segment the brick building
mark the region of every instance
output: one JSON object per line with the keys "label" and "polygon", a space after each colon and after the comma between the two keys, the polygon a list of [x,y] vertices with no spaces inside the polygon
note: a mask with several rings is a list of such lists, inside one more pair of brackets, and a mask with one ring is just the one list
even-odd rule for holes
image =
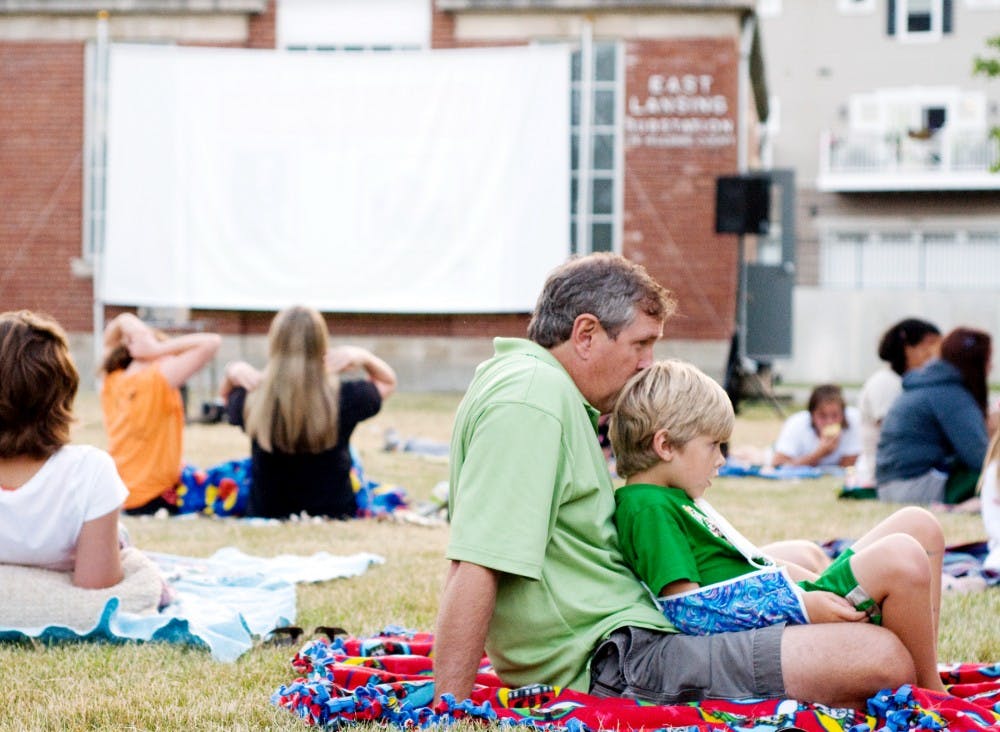
{"label": "brick building", "polygon": [[[722,0],[683,2],[667,0],[528,2],[521,0],[336,0],[0,0],[0,191],[5,206],[0,221],[0,301],[3,307],[39,309],[57,317],[72,335],[75,355],[85,370],[92,366],[91,332],[95,322],[93,281],[85,244],[88,161],[85,148],[88,50],[95,43],[98,10],[107,10],[110,40],[254,48],[283,48],[307,53],[519,45],[556,42],[573,44],[572,197],[572,251],[616,251],[643,264],[678,297],[682,313],[667,325],[668,352],[692,359],[714,374],[722,374],[736,315],[737,237],[715,233],[715,178],[747,168],[752,160],[757,119],[766,115],[766,92],[753,3]],[[492,335],[523,335],[528,313],[407,315],[326,312],[332,335],[367,345],[397,365],[404,388],[462,389],[476,363],[489,353]],[[263,337],[273,312],[192,310],[181,317],[228,336],[220,361],[234,355],[263,357]],[[581,94],[589,93],[592,104],[580,104]]]}

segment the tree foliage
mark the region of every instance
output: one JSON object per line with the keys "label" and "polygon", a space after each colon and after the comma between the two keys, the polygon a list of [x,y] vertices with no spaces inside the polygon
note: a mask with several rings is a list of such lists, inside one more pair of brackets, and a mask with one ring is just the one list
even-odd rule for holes
{"label": "tree foliage", "polygon": [[[1000,77],[1000,35],[987,39],[986,43],[993,55],[988,55],[984,56],[976,55],[973,62],[973,75],[983,75],[992,78]],[[1000,144],[1000,126],[994,126],[990,132],[990,136]],[[996,162],[991,169],[995,172],[1000,172],[1000,162]]]}
{"label": "tree foliage", "polygon": [[[1000,55],[991,57],[977,55],[974,59],[974,64],[973,73],[994,77],[1000,76]],[[1000,52],[1000,36],[990,38],[986,42],[987,46]]]}

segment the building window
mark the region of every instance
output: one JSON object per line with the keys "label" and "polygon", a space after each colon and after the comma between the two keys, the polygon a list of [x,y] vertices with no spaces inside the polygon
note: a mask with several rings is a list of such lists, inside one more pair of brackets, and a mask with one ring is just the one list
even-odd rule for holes
{"label": "building window", "polygon": [[902,41],[930,41],[939,40],[943,34],[952,33],[952,0],[888,0],[887,29],[889,35],[893,35]]}
{"label": "building window", "polygon": [[349,51],[421,49],[430,47],[431,21],[430,4],[423,0],[310,0],[276,0],[276,26],[277,46],[288,50]]}
{"label": "building window", "polygon": [[978,230],[957,230],[944,227],[913,231],[868,231],[849,229],[827,231],[822,240],[820,286],[837,289],[971,290],[993,290],[1000,279],[1000,226],[992,229]]}
{"label": "building window", "polygon": [[[571,246],[574,253],[620,250],[621,211],[622,207],[621,176],[623,143],[621,126],[622,68],[620,44],[612,41],[592,43],[591,65],[586,71],[582,67],[582,54],[580,50],[573,51],[571,71],[571,163],[572,171],[571,194]],[[591,121],[589,134],[581,128],[581,100],[585,72],[589,75],[591,91]],[[587,193],[584,202],[586,227],[581,238],[578,227],[581,177],[583,169]],[[587,141],[581,141],[581,135],[590,137]],[[581,155],[590,156],[581,161]]]}

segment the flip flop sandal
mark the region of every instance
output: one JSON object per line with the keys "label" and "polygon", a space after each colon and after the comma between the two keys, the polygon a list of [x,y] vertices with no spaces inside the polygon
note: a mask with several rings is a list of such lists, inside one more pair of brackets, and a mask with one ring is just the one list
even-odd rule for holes
{"label": "flip flop sandal", "polygon": [[282,626],[273,629],[265,643],[266,645],[279,646],[292,645],[296,644],[305,631],[299,626]]}

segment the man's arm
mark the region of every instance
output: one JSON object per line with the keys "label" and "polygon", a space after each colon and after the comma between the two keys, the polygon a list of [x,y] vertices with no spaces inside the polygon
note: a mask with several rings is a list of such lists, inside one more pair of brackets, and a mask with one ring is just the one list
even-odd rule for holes
{"label": "man's arm", "polygon": [[452,561],[441,599],[436,625],[434,653],[435,705],[443,693],[450,693],[458,702],[468,698],[472,690],[479,664],[483,654],[488,625],[495,607],[497,587],[497,573],[491,569],[467,562]]}

